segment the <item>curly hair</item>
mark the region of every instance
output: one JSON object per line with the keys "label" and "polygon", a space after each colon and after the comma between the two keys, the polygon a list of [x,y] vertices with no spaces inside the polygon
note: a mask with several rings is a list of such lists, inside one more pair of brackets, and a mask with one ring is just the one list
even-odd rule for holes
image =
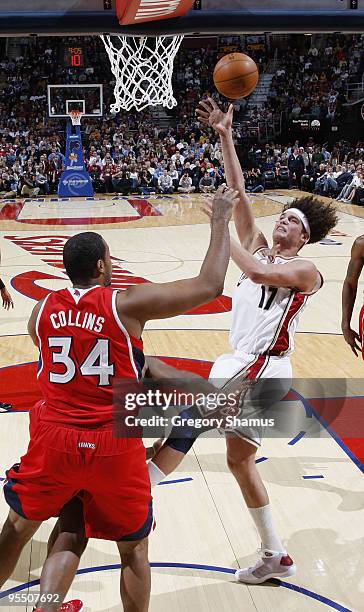
{"label": "curly hair", "polygon": [[310,238],[308,243],[316,243],[323,239],[328,234],[330,230],[334,228],[338,221],[338,219],[335,208],[322,202],[318,199],[312,196],[296,198],[292,203],[284,205],[283,212],[290,208],[296,208],[302,211],[307,218],[310,228]]}

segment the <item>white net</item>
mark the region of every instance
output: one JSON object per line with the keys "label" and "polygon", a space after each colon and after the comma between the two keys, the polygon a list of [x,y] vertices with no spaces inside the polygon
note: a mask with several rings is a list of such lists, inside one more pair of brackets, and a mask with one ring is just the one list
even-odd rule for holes
{"label": "white net", "polygon": [[79,111],[71,111],[67,114],[69,114],[71,121],[73,125],[80,125],[81,123],[82,113]]}
{"label": "white net", "polygon": [[173,63],[178,50],[183,39],[183,35],[173,36],[149,37],[111,36],[103,35],[102,38],[111,63],[111,68],[116,80],[114,91],[115,102],[111,107],[111,112],[118,113],[121,109],[128,110],[135,107],[139,112],[148,106],[161,105],[168,108],[174,107],[177,103],[173,94],[172,83]]}

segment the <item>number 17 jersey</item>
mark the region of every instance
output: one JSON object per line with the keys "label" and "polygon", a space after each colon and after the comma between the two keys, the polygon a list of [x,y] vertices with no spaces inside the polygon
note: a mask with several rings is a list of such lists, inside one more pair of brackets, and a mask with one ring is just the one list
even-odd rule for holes
{"label": "number 17 jersey", "polygon": [[[269,354],[273,356],[288,356],[294,349],[294,334],[297,328],[300,314],[305,307],[309,299],[322,285],[322,276],[318,273],[317,284],[311,293],[303,293],[295,289],[270,287],[255,283],[244,274],[240,278],[233,294],[232,303],[232,322],[230,334],[230,344],[235,350],[254,355]],[[277,255],[274,260],[270,254],[270,250],[265,247],[255,252],[254,256],[264,265],[275,263],[274,264],[284,265],[298,258],[284,258]]]}
{"label": "number 17 jersey", "polygon": [[141,376],[144,360],[142,341],[129,334],[118,317],[116,302],[118,292],[105,287],[95,286],[87,289],[71,288],[53,292],[46,297],[39,311],[36,323],[36,329],[39,345],[40,355],[38,379],[44,400],[41,416],[41,420],[54,422],[76,427],[91,428],[111,424],[113,419],[114,386],[118,379],[138,380]]}

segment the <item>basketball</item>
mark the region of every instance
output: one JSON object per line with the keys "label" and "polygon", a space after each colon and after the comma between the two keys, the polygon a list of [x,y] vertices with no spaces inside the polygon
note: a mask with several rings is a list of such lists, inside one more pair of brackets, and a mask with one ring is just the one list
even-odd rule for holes
{"label": "basketball", "polygon": [[213,77],[214,82],[217,89],[224,97],[231,99],[237,99],[248,96],[255,88],[258,82],[259,74],[257,66],[253,59],[247,55],[242,53],[232,53],[222,57],[216,65],[214,70]]}

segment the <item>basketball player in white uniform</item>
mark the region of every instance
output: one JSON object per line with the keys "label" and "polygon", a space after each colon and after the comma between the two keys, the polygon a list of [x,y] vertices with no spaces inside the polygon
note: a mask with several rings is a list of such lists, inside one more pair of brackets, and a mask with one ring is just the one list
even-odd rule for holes
{"label": "basketball player in white uniform", "polygon": [[[232,133],[233,106],[226,113],[222,112],[213,100],[201,101],[198,111],[199,119],[214,129],[220,136],[228,186],[239,191],[239,201],[234,210],[234,220],[240,243],[231,239],[231,256],[242,272],[233,295],[230,342],[234,352],[218,357],[209,376],[220,385],[221,379],[231,380],[239,374],[251,379],[268,378],[288,381],[279,399],[283,399],[289,388],[292,375],[290,356],[294,348],[293,340],[300,314],[310,298],[322,286],[322,277],[312,262],[299,256],[298,252],[308,242],[313,243],[322,240],[337,222],[335,210],[311,197],[298,198],[289,206],[285,207],[273,229],[273,246],[269,248],[265,237],[256,225],[248,196],[246,195],[242,170],[235,151]],[[227,458],[228,464],[239,485],[262,542],[262,556],[255,566],[236,571],[237,580],[248,583],[261,583],[272,577],[282,577],[294,574],[297,569],[284,547],[275,528],[267,492],[255,464],[256,451],[261,442],[260,430],[248,431],[236,430],[226,432]],[[167,439],[149,464],[151,482],[154,487],[178,465],[190,446],[183,447],[179,441]],[[165,365],[157,366],[151,365],[151,373],[154,378],[174,375]]]}

